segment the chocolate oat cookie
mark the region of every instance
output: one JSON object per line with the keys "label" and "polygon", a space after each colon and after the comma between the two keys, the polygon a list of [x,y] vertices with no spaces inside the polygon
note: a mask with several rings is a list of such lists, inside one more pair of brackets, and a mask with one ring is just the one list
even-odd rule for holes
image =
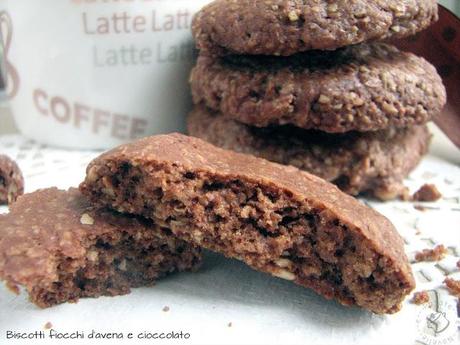
{"label": "chocolate oat cookie", "polygon": [[16,163],[12,159],[5,155],[0,155],[0,204],[12,204],[18,197],[24,193],[24,181],[22,173],[20,169]]}
{"label": "chocolate oat cookie", "polygon": [[257,156],[282,164],[294,166],[323,178],[337,185],[345,192],[352,195],[363,193],[370,194],[383,200],[397,198],[405,189],[402,181],[417,165],[427,152],[431,136],[426,126],[417,126],[406,129],[391,129],[367,133],[352,132],[341,134],[330,134],[318,131],[301,129],[291,126],[260,128],[248,126],[215,113],[202,106],[196,106],[188,119],[188,130],[190,135],[200,138],[222,148]]}
{"label": "chocolate oat cookie", "polygon": [[291,1],[285,0],[217,0],[202,9],[195,17],[193,23],[193,32],[198,48],[207,55],[212,54],[288,55],[312,49],[330,50],[367,41],[407,37],[427,27],[438,19],[437,0],[412,0],[408,1],[392,0],[340,0],[336,1],[322,0]]}
{"label": "chocolate oat cookie", "polygon": [[111,207],[120,211],[141,215],[167,227],[179,238],[243,261],[254,268],[311,288],[327,298],[334,298],[346,305],[355,304],[377,313],[392,313],[399,310],[403,299],[414,288],[414,280],[403,247],[403,242],[390,221],[326,181],[292,167],[283,166],[255,157],[221,149],[199,139],[176,134],[144,138],[131,144],[121,146],[99,157],[89,165],[85,182],[81,186],[81,190],[97,205]]}
{"label": "chocolate oat cookie", "polygon": [[434,67],[425,60],[410,53],[401,52],[393,46],[379,43],[349,47],[335,52],[312,52],[296,55],[288,58],[270,57],[231,56],[220,58],[201,56],[191,75],[191,83],[194,103],[202,103],[228,117],[250,125],[261,127],[276,125],[291,124],[301,128],[322,130],[327,132],[336,133],[354,130],[365,131],[385,129],[391,126],[402,127],[425,123],[440,113],[446,102],[446,92],[441,80]]}
{"label": "chocolate oat cookie", "polygon": [[76,188],[65,192],[54,188],[40,191],[20,197],[12,206],[9,214],[0,216],[0,278],[14,291],[18,292],[18,285],[25,286],[33,303],[43,308],[68,301],[73,302],[82,297],[114,296],[129,293],[131,287],[153,285],[156,279],[175,271],[194,269],[200,261],[200,250],[174,237],[170,230],[156,225],[150,220],[122,215],[106,210],[95,210]]}

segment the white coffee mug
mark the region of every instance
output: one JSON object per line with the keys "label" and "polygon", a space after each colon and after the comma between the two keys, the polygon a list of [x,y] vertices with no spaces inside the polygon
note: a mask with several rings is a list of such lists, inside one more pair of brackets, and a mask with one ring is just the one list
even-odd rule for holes
{"label": "white coffee mug", "polygon": [[108,148],[146,135],[185,130],[185,116],[190,108],[190,93],[187,82],[194,59],[194,49],[190,28],[193,14],[210,0],[0,0],[0,28],[4,51],[3,63],[9,101],[18,129],[26,136],[43,143],[61,147],[91,149]]}

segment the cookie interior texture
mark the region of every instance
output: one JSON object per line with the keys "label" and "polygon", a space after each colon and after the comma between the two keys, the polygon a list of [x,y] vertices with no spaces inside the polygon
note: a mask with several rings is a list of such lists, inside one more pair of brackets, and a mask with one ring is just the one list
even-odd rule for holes
{"label": "cookie interior texture", "polygon": [[321,0],[290,1],[278,0],[217,0],[206,6],[195,16],[192,26],[197,46],[204,54],[214,54],[289,55],[312,49],[330,50],[367,41],[381,40],[389,38],[400,38],[410,36],[434,23],[438,18],[437,0],[413,0],[409,1],[391,0],[339,0],[335,1]]}
{"label": "cookie interior texture", "polygon": [[168,229],[157,226],[151,221],[137,217],[121,215],[112,211],[94,209],[77,189],[62,191],[53,188],[36,192],[22,197],[13,205],[9,214],[0,216],[0,226],[2,233],[0,240],[0,278],[14,291],[19,292],[19,286],[25,287],[32,302],[43,308],[65,302],[74,302],[83,297],[115,296],[129,293],[131,287],[150,286],[159,278],[175,271],[182,271],[196,268],[200,261],[200,250],[174,237]]}
{"label": "cookie interior texture", "polygon": [[356,304],[377,313],[393,313],[400,309],[401,302],[414,286],[411,270],[403,250],[403,243],[393,226],[387,219],[323,180],[294,168],[283,166],[250,156],[219,149],[199,139],[174,134],[147,138],[106,153],[91,163],[87,171],[87,178],[80,188],[94,202],[102,206],[109,206],[121,211],[145,216],[170,229],[179,238],[243,261],[254,268],[311,288],[327,298],[334,298],[344,305]]}
{"label": "cookie interior texture", "polygon": [[342,134],[330,134],[313,130],[306,130],[287,125],[259,128],[246,125],[225,117],[198,104],[188,117],[188,133],[223,148],[261,157],[277,163],[294,166],[332,182],[345,192],[352,195],[364,193],[385,200],[396,198],[404,192],[403,180],[417,165],[428,150],[431,134],[426,126],[416,126],[405,129],[391,129],[374,132],[350,132]]}
{"label": "cookie interior texture", "polygon": [[315,129],[331,133],[341,133],[351,131],[372,131],[386,129],[390,127],[406,127],[423,124],[439,115],[446,102],[446,90],[435,68],[425,60],[410,53],[402,52],[393,46],[381,43],[375,43],[348,47],[332,52],[313,51],[284,58],[268,56],[229,56],[219,58],[201,55],[191,75],[191,85],[194,103],[201,103],[225,116],[252,126],[265,127],[272,125],[291,125],[306,129]]}

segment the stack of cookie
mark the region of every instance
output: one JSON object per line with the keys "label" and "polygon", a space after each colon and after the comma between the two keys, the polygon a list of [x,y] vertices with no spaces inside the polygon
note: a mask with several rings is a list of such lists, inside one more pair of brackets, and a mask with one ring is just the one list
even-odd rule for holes
{"label": "stack of cookie", "polygon": [[354,195],[365,193],[385,200],[395,198],[404,192],[402,181],[416,166],[427,151],[431,136],[425,124],[440,113],[446,102],[446,91],[435,68],[425,60],[410,53],[402,52],[392,45],[379,41],[407,37],[427,27],[437,19],[437,4],[435,0],[388,1],[372,0],[317,0],[297,1],[275,0],[217,0],[201,10],[194,19],[193,29],[200,55],[191,76],[192,91],[195,107],[188,121],[189,134],[199,137],[221,147],[262,157],[279,163],[292,165],[315,174],[334,183],[347,193]]}

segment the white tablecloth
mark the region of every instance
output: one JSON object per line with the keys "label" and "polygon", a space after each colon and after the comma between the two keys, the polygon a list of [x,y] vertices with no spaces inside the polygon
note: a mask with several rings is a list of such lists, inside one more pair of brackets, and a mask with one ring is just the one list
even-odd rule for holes
{"label": "white tablecloth", "polygon": [[[433,304],[425,306],[417,306],[407,301],[402,311],[392,316],[377,316],[357,308],[346,308],[332,301],[328,301],[308,290],[285,281],[251,270],[243,264],[211,253],[206,254],[203,268],[199,272],[174,275],[159,282],[155,287],[136,289],[129,295],[115,298],[84,299],[76,304],[66,304],[45,310],[40,310],[28,302],[25,294],[17,296],[0,286],[0,344],[54,344],[59,342],[49,338],[49,331],[43,327],[49,321],[56,332],[83,332],[86,339],[66,340],[62,344],[152,344],[157,343],[202,344],[303,344],[307,343],[328,344],[413,344],[417,343],[435,344],[459,344],[458,318],[455,299],[448,294],[442,283],[447,275],[460,280],[460,273],[456,265],[460,258],[460,168],[437,157],[428,156],[406,183],[413,191],[425,183],[435,183],[443,194],[442,201],[424,204],[426,211],[417,210],[414,203],[397,201],[384,203],[363,200],[391,219],[405,240],[408,255],[412,259],[416,251],[442,244],[449,248],[449,255],[439,263],[412,263],[417,282],[417,291],[429,290]],[[63,188],[77,186],[84,176],[85,167],[98,152],[63,151],[44,147],[17,136],[1,136],[0,151],[16,159],[24,172],[27,192],[52,186]],[[138,334],[170,331],[190,333],[189,339],[162,340],[139,340]],[[45,340],[23,340],[7,339],[7,332],[26,332],[45,331]],[[110,340],[91,340],[87,337],[93,330],[97,332],[121,332],[124,339]],[[132,340],[126,339],[130,332],[133,336]],[[0,212],[8,212],[4,206]],[[170,311],[163,310],[166,305]]]}

